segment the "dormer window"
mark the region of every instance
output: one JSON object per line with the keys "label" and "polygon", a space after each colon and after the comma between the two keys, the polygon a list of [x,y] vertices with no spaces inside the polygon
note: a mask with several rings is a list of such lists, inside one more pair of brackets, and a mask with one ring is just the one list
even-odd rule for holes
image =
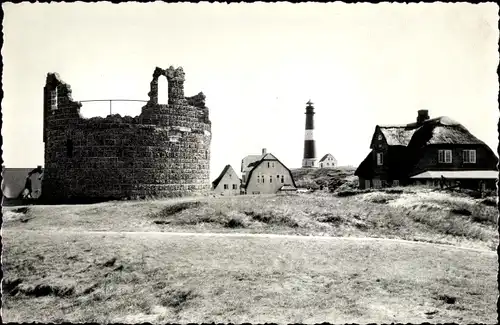
{"label": "dormer window", "polygon": [[378,140],[381,141],[383,137],[382,136],[380,133],[378,136]]}
{"label": "dormer window", "polygon": [[466,163],[476,163],[476,150],[463,150],[463,162]]}
{"label": "dormer window", "polygon": [[450,150],[438,150],[438,162],[441,163],[452,163],[452,151]]}

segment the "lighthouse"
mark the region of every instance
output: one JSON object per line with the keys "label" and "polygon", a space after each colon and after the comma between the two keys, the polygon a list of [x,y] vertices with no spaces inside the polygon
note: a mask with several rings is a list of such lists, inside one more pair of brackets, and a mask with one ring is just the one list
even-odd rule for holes
{"label": "lighthouse", "polygon": [[304,153],[302,163],[302,168],[311,167],[316,167],[316,154],[315,150],[314,129],[314,110],[313,103],[309,100],[307,103],[306,111],[305,116],[306,114],[305,130],[304,149]]}

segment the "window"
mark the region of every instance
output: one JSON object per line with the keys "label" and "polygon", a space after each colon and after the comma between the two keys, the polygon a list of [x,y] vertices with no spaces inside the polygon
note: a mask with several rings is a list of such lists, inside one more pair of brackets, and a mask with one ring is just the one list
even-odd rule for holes
{"label": "window", "polygon": [[452,151],[450,150],[438,150],[438,162],[441,163],[451,163],[452,161]]}
{"label": "window", "polygon": [[377,165],[383,165],[383,153],[377,153]]}
{"label": "window", "polygon": [[229,189],[228,184],[224,184],[224,189],[228,189],[228,187]]}
{"label": "window", "polygon": [[57,102],[58,96],[58,92],[56,87],[54,90],[50,92],[51,109],[53,110],[57,110],[58,108],[58,100]]}
{"label": "window", "polygon": [[260,177],[258,175],[257,179],[257,183],[260,183]]}
{"label": "window", "polygon": [[262,183],[264,183],[264,176],[262,176]]}
{"label": "window", "polygon": [[373,179],[373,187],[376,188],[380,188],[382,187],[382,183],[380,179]]}
{"label": "window", "polygon": [[399,180],[393,180],[393,186],[399,186]]}
{"label": "window", "polygon": [[232,186],[233,190],[236,190],[237,188],[237,184],[233,184]]}
{"label": "window", "polygon": [[463,150],[463,162],[466,163],[476,163],[476,150]]}
{"label": "window", "polygon": [[326,163],[326,166],[329,166],[329,163]]}
{"label": "window", "polygon": [[281,183],[284,183],[284,177],[282,174],[281,179]]}
{"label": "window", "polygon": [[274,163],[273,161],[272,165],[273,169],[275,167]]}
{"label": "window", "polygon": [[270,162],[268,162],[268,168],[270,168]]}
{"label": "window", "polygon": [[379,134],[378,136],[378,140],[382,140],[382,135]]}
{"label": "window", "polygon": [[272,183],[272,176],[270,176],[270,183]]}

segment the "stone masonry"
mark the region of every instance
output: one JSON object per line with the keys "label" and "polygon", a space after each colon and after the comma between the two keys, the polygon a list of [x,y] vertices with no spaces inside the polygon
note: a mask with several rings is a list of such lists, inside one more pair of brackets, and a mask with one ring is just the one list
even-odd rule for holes
{"label": "stone masonry", "polygon": [[[44,121],[45,167],[44,180],[42,186],[43,199],[50,201],[58,201],[72,199],[110,199],[156,197],[171,197],[201,194],[210,189],[209,171],[211,132],[211,124],[203,93],[190,97],[184,97],[184,85],[185,77],[182,67],[165,69],[156,68],[150,85],[149,100],[138,117],[114,115],[84,119],[80,114],[81,103],[72,99],[70,86],[62,81],[55,72],[47,75],[44,91]],[[161,75],[168,79],[168,104],[162,105],[158,104],[158,79]]]}

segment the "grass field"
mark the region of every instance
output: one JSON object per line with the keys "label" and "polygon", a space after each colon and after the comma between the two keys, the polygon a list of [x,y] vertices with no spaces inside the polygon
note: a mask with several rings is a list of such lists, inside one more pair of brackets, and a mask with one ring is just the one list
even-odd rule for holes
{"label": "grass field", "polygon": [[[498,263],[494,250],[498,244],[496,227],[497,209],[491,202],[464,196],[430,192],[424,189],[406,189],[402,191],[363,193],[346,197],[323,193],[282,196],[248,196],[103,203],[91,205],[37,206],[4,209],[3,240],[3,265],[4,271],[3,320],[19,322],[215,322],[342,323],[423,322],[496,323],[496,308]],[[324,237],[215,236],[208,233],[316,235]],[[411,240],[407,242],[373,238],[395,238]]]}

